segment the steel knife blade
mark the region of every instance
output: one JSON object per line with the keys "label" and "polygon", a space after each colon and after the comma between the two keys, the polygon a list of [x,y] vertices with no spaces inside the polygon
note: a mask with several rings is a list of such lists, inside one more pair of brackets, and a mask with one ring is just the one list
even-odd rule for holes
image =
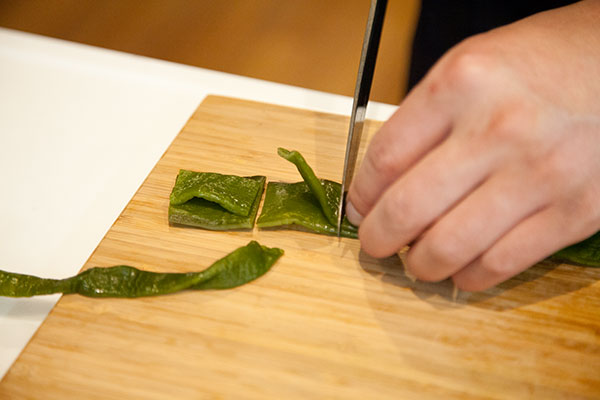
{"label": "steel knife blade", "polygon": [[340,200],[338,207],[337,236],[340,237],[346,194],[351,182],[355,170],[362,132],[366,114],[366,109],[369,98],[383,24],[387,4],[387,0],[371,0],[370,8],[363,43],[355,89],[344,162]]}

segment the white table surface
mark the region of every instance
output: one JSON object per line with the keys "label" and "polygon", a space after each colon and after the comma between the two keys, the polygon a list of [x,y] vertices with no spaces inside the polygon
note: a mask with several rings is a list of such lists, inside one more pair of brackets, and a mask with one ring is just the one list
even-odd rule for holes
{"label": "white table surface", "polygon": [[[0,269],[48,277],[63,278],[77,273],[192,113],[207,94],[217,94],[346,115],[350,113],[352,98],[222,73],[38,36],[0,28],[0,242]],[[59,298],[54,295],[27,299],[0,298],[0,379],[4,375]],[[394,106],[371,103],[368,110],[368,118],[384,120],[395,110]]]}

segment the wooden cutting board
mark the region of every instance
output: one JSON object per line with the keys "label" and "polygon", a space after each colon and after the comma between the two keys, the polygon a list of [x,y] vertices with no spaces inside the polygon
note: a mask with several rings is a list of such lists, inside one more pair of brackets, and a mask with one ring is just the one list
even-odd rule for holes
{"label": "wooden cutting board", "polygon": [[[268,274],[245,286],[228,291],[186,292],[162,297],[135,299],[91,299],[75,295],[63,296],[0,384],[0,399],[207,399],[285,399],[342,398],[346,399],[427,398],[541,398],[600,398],[600,270],[544,262],[498,287],[482,293],[463,293],[453,302],[451,283],[414,283],[405,276],[398,257],[378,261],[360,252],[359,241],[286,230],[219,232],[169,226],[167,219],[168,197],[179,168],[245,175],[265,174],[269,180],[300,181],[294,166],[275,155],[278,146],[301,151],[320,177],[339,181],[348,120],[344,117],[220,97],[209,97],[201,104],[96,249],[84,267],[127,264],[154,271],[186,271],[203,269],[215,260],[253,239],[285,250],[285,254]],[[367,122],[367,131],[370,136],[381,123]]]}

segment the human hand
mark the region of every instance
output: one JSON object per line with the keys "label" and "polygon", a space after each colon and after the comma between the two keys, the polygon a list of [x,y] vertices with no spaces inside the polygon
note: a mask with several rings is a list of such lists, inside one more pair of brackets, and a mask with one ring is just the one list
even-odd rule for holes
{"label": "human hand", "polygon": [[410,243],[406,268],[420,280],[436,281],[451,277],[461,290],[483,290],[511,277],[562,248],[590,236],[600,228],[600,1],[590,0],[540,14],[466,40],[448,52],[409,95],[371,141],[363,162],[349,190],[347,212],[350,221],[360,226],[359,235],[363,249],[374,257],[390,256]]}

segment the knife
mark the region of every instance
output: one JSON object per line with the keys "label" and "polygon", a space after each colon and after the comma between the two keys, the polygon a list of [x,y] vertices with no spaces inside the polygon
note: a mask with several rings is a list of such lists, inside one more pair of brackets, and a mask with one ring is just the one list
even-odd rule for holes
{"label": "knife", "polygon": [[342,220],[344,213],[344,208],[347,189],[350,185],[355,169],[366,112],[374,71],[381,34],[387,2],[387,0],[371,0],[371,3],[363,43],[359,67],[356,83],[346,148],[343,173],[340,199],[338,207],[337,236],[340,237]]}

